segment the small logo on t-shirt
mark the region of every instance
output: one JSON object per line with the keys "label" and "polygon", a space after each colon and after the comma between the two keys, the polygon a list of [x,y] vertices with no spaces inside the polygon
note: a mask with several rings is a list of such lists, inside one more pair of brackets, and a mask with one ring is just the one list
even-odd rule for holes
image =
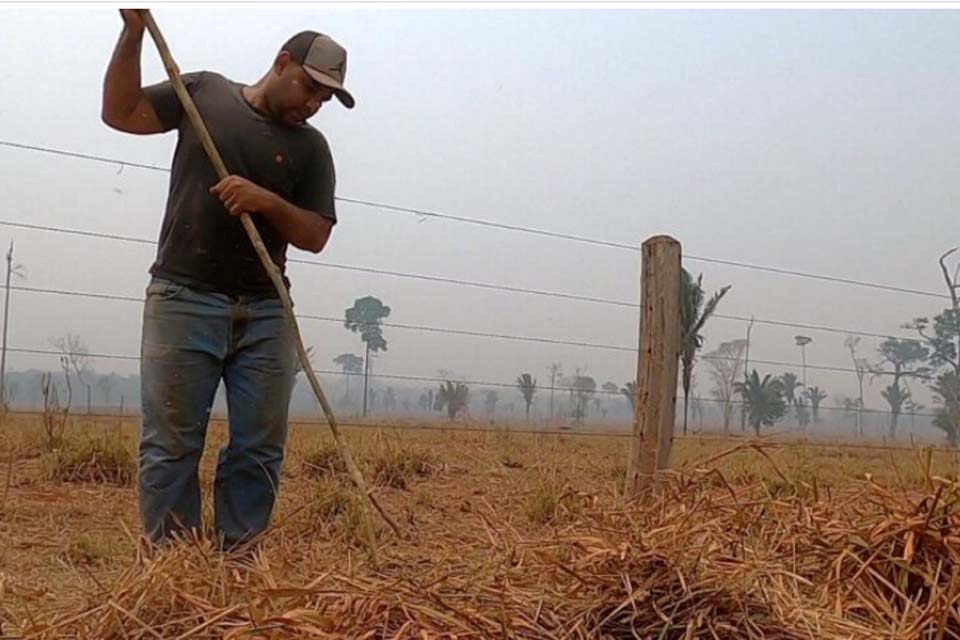
{"label": "small logo on t-shirt", "polygon": [[283,155],[279,153],[278,152],[275,156],[275,162],[279,164],[283,162]]}

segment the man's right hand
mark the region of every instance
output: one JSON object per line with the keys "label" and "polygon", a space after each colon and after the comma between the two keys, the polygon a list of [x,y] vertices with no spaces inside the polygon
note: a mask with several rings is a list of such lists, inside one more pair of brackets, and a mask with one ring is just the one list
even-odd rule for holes
{"label": "man's right hand", "polygon": [[120,9],[120,14],[124,24],[125,29],[130,35],[141,38],[145,29],[145,24],[140,9]]}

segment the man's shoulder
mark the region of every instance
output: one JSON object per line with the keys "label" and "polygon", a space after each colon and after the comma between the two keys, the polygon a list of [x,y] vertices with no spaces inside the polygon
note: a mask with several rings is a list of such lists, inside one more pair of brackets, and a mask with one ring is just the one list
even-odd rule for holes
{"label": "man's shoulder", "polygon": [[235,86],[240,86],[240,83],[232,80],[217,72],[206,70],[198,70],[182,74],[182,78],[185,84],[189,85],[193,84],[198,89],[211,90],[224,89],[228,89]]}
{"label": "man's shoulder", "polygon": [[312,147],[324,154],[329,155],[330,151],[329,144],[324,134],[314,126],[308,123],[303,123],[300,127],[298,132],[304,141]]}

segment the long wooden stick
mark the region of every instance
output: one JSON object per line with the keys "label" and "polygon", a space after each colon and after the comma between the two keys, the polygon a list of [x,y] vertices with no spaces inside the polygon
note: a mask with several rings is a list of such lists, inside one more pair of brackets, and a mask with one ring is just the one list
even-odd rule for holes
{"label": "long wooden stick", "polygon": [[[400,530],[373,494],[356,464],[338,426],[332,409],[321,387],[305,350],[290,298],[278,268],[273,262],[258,231],[247,213],[243,213],[239,218],[254,248],[276,289],[281,299],[287,323],[292,333],[299,361],[321,406],[326,417],[340,454],[355,485],[365,496],[398,537],[402,537]],[[180,76],[180,72],[156,23],[148,9],[141,9],[141,14],[146,27],[152,36],[172,85],[182,104],[216,172],[221,179],[230,175],[191,97],[187,91]]]}

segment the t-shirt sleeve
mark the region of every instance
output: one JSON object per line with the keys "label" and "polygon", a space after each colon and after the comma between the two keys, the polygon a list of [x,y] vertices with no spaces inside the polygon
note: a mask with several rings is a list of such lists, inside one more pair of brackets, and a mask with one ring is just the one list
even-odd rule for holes
{"label": "t-shirt sleeve", "polygon": [[335,192],[336,178],[334,164],[331,152],[325,141],[321,136],[294,192],[294,204],[303,209],[315,212],[327,219],[334,224],[338,223],[335,205]]}
{"label": "t-shirt sleeve", "polygon": [[[153,107],[165,131],[169,131],[178,128],[183,117],[184,111],[181,103],[170,81],[160,83],[144,87],[143,92]],[[192,96],[195,92],[201,79],[202,72],[195,72],[181,75],[182,80],[188,92]]]}

